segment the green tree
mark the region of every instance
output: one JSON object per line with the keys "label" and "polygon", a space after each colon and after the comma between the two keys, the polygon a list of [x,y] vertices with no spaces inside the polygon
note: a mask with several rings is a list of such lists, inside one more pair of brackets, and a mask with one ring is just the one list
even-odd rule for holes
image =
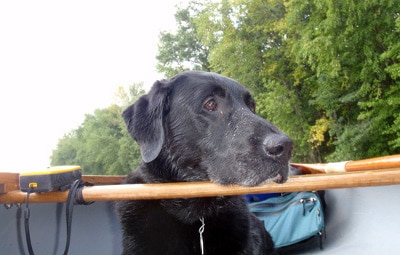
{"label": "green tree", "polygon": [[254,92],[259,91],[261,84],[260,73],[263,67],[263,50],[265,46],[265,37],[260,37],[259,31],[255,29],[248,18],[248,14],[241,1],[237,1],[238,3],[227,1],[221,1],[219,2],[211,2],[203,9],[202,13],[195,18],[195,23],[198,28],[198,37],[209,49],[209,62],[212,71],[231,77],[246,85],[250,89]]}
{"label": "green tree", "polygon": [[81,130],[82,129],[78,128],[74,130],[73,130],[67,134],[66,134],[59,140],[57,145],[57,149],[53,150],[51,157],[51,165],[79,165],[79,162],[76,161],[77,155],[77,151],[79,146],[81,134]]}
{"label": "green tree", "polygon": [[286,30],[291,47],[291,52],[297,63],[308,66],[312,71],[307,79],[314,82],[314,87],[309,103],[325,113],[330,122],[328,132],[328,140],[333,141],[335,149],[328,159],[333,160],[339,160],[364,158],[395,153],[399,152],[398,138],[399,134],[398,123],[400,110],[398,106],[400,99],[398,67],[399,57],[399,29],[398,25],[399,15],[399,0],[389,1],[307,1],[293,0],[287,2]]}
{"label": "green tree", "polygon": [[159,38],[158,53],[156,57],[158,61],[157,68],[158,72],[162,73],[167,77],[171,77],[186,70],[209,70],[208,55],[208,48],[197,39],[197,27],[195,26],[193,17],[201,11],[197,8],[201,6],[192,1],[189,6],[185,8],[179,8],[176,13],[175,17],[177,24],[177,30],[175,33],[167,32],[161,32]]}
{"label": "green tree", "polygon": [[142,84],[133,84],[127,93],[121,86],[117,91],[115,98],[119,105],[115,104],[103,109],[96,109],[93,114],[87,114],[83,122],[79,127],[63,137],[58,143],[56,149],[52,152],[51,161],[51,165],[80,165],[85,174],[96,174],[117,175],[129,173],[137,167],[141,160],[140,151],[138,146],[128,133],[124,122],[121,116],[122,110],[139,96],[145,92],[141,88]]}

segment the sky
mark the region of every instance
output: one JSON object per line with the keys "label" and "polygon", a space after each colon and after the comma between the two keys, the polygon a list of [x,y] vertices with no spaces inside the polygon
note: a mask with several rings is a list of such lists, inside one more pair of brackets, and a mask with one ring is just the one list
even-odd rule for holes
{"label": "sky", "polygon": [[107,107],[113,103],[113,96],[119,86],[127,87],[133,83],[144,82],[146,89],[156,80],[164,78],[155,71],[159,31],[173,31],[175,24],[174,14],[179,0],[148,0],[144,1],[102,0],[71,0],[67,1],[45,0],[21,0],[19,1],[0,1],[0,172],[20,172],[44,169],[50,165],[49,158],[59,139],[82,123],[86,114],[93,113],[95,109]]}

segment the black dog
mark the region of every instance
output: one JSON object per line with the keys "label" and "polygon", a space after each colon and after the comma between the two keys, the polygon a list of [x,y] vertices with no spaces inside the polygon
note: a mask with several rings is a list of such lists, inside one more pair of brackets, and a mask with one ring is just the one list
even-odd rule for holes
{"label": "black dog", "polygon": [[[270,123],[255,115],[255,103],[249,92],[239,83],[226,77],[213,73],[191,71],[180,74],[169,80],[157,81],[148,94],[143,96],[135,103],[126,109],[123,114],[129,132],[140,145],[143,162],[139,168],[127,177],[126,183],[149,183],[209,181],[225,185],[236,184],[247,186],[254,186],[270,181],[281,183],[286,181],[288,176],[288,163],[293,145],[290,139]],[[117,203],[123,230],[123,254],[157,255],[168,254],[176,255],[181,254],[194,255],[199,254],[216,255],[249,255],[270,254],[274,252],[274,246],[271,238],[259,220],[249,212],[244,197],[240,196],[226,197],[221,196],[210,198],[182,199],[137,201],[125,201]],[[204,231],[200,236],[199,231],[204,221]]]}

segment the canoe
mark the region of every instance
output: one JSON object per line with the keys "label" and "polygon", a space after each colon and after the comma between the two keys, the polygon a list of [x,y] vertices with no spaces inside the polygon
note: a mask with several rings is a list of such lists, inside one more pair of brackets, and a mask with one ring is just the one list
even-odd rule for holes
{"label": "canoe", "polygon": [[[400,170],[394,169],[390,171],[368,171],[356,173],[327,174],[300,176],[293,177],[285,184],[267,184],[262,187],[251,188],[231,187],[216,187],[224,195],[267,192],[287,189],[296,190],[315,188],[321,187],[320,183],[325,183],[327,208],[326,215],[326,234],[323,240],[323,250],[319,249],[318,244],[293,250],[289,254],[397,254],[400,250],[399,234],[400,226],[400,184]],[[71,239],[69,254],[121,254],[121,235],[120,226],[114,210],[112,200],[119,199],[101,196],[95,203],[88,205],[75,205],[74,210]],[[66,192],[53,192],[47,195],[32,197],[33,201],[30,205],[30,229],[33,248],[36,254],[62,254],[66,239],[65,204],[61,201],[65,200]],[[0,174],[0,203],[4,203],[0,208],[0,248],[1,254],[28,254],[24,229],[24,213],[25,205],[21,204],[18,185],[14,183],[16,177],[12,174]],[[83,191],[84,196],[89,196],[91,192],[105,188],[106,193],[118,193],[121,188],[135,189],[139,194],[143,187],[147,194],[141,195],[136,194],[136,199],[149,199],[148,186],[114,185],[120,181],[120,177],[107,177],[114,179],[108,183],[102,179],[95,180],[101,185],[90,187]],[[170,189],[178,189],[177,193],[182,194],[182,190],[194,191],[187,196],[208,196],[213,195],[207,191],[215,188],[214,184],[202,183],[193,188],[178,184]],[[159,190],[158,185],[152,186],[150,190]],[[352,179],[357,185],[346,184]],[[360,181],[364,175],[368,177],[365,182]],[[43,198],[45,202],[36,201]],[[341,181],[335,182],[336,178]],[[329,181],[325,182],[328,177]]]}

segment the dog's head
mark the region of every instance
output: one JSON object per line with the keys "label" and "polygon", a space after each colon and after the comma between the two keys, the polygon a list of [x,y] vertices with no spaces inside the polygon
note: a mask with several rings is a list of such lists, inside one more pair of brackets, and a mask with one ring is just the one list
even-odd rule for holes
{"label": "dog's head", "polygon": [[255,186],[271,180],[281,183],[287,181],[288,175],[289,161],[293,147],[292,141],[269,122],[255,115],[255,102],[247,89],[237,82],[229,78],[213,73],[191,71],[180,74],[171,79],[156,82],[148,94],[141,97],[124,111],[123,116],[129,132],[140,146],[143,161],[147,164],[153,164],[158,169],[156,175],[166,181],[200,181],[209,180],[222,184],[236,184],[248,186]]}

